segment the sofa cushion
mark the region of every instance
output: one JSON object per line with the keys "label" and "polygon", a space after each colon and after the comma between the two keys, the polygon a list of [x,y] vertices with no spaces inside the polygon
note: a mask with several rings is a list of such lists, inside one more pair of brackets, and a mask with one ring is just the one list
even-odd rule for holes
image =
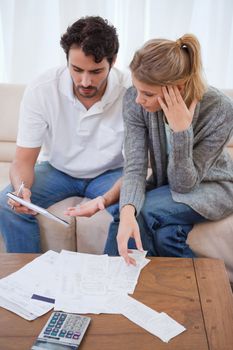
{"label": "sofa cushion", "polygon": [[8,141],[15,142],[17,133],[18,122],[19,112],[19,108],[20,102],[22,98],[24,90],[24,86],[15,84],[0,84],[0,90],[1,92],[0,97],[1,125],[5,126],[0,128],[0,141]]}
{"label": "sofa cushion", "polygon": [[8,162],[0,162],[0,191],[4,189],[9,183],[9,173],[10,163]]}
{"label": "sofa cushion", "polygon": [[[109,226],[112,220],[112,216],[108,212],[107,210],[103,210],[98,212],[90,218],[82,217],[76,217],[76,228],[77,248],[78,252],[94,254],[103,254],[103,252],[108,232]],[[88,199],[84,198],[82,204],[90,200]]]}
{"label": "sofa cushion", "polygon": [[4,242],[1,234],[0,236],[0,253],[2,253],[6,251],[5,248]]}
{"label": "sofa cushion", "polygon": [[194,252],[200,257],[216,258],[223,259],[231,282],[233,282],[233,256],[232,252],[233,242],[233,213],[231,215],[225,218],[215,222],[207,222],[195,225],[188,237],[188,243]]}
{"label": "sofa cushion", "polygon": [[16,148],[16,144],[15,142],[3,141],[5,142],[0,141],[0,161],[3,162],[12,162],[12,160],[14,156]]}
{"label": "sofa cushion", "polygon": [[81,202],[83,198],[77,197],[71,197],[63,200],[53,205],[48,208],[49,212],[62,218],[71,224],[67,227],[40,214],[38,215],[38,219],[40,227],[41,241],[41,247],[43,253],[50,249],[60,252],[62,249],[74,251],[77,251],[76,240],[76,223],[74,217],[68,217],[64,215],[64,211],[68,208],[66,207],[74,206]]}

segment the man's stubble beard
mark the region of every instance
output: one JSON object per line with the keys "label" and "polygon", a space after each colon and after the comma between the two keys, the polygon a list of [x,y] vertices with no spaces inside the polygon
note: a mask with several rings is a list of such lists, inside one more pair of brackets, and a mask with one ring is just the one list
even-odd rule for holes
{"label": "man's stubble beard", "polygon": [[[101,83],[99,87],[94,86],[90,86],[86,87],[86,88],[81,85],[74,86],[74,90],[77,97],[78,96],[80,95],[81,97],[89,99],[95,97],[99,92],[103,86],[104,84],[104,87],[103,92],[101,96],[102,97],[105,91],[107,84],[108,77],[110,72],[111,68],[110,68],[108,73],[106,77]],[[81,89],[86,90],[91,89],[89,90],[93,90],[93,93],[91,94],[84,94],[80,92]]]}

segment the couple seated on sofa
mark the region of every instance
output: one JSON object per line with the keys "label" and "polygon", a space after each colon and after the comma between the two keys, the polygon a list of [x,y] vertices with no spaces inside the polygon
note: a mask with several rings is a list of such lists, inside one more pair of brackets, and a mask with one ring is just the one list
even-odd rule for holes
{"label": "couple seated on sofa", "polygon": [[[66,216],[90,216],[106,207],[113,217],[105,247],[105,253],[123,256],[127,263],[136,263],[128,254],[129,248],[145,249],[152,256],[194,257],[193,253],[186,242],[188,234],[195,223],[211,220],[217,220],[230,214],[233,207],[233,162],[224,149],[232,134],[233,126],[233,102],[218,90],[207,86],[203,78],[199,42],[193,35],[187,34],[175,41],[160,39],[151,40],[135,53],[130,65],[133,87],[128,76],[114,68],[119,46],[115,28],[100,17],[84,17],[75,22],[62,37],[60,42],[67,58],[67,67],[50,70],[29,85],[22,100],[16,152],[10,171],[11,184],[0,195],[0,229],[8,252],[40,252],[40,236],[36,213],[5,197],[8,191],[18,192],[20,184],[25,183],[20,194],[23,198],[45,208],[61,200],[75,195],[89,197],[91,201],[77,208],[67,208]],[[48,160],[36,164],[42,146]],[[153,174],[147,180],[148,156]],[[125,160],[122,152],[124,142]]]}

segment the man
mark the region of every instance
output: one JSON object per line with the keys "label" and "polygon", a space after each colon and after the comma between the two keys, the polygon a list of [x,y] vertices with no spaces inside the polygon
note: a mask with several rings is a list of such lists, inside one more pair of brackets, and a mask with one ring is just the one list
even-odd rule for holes
{"label": "man", "polygon": [[[99,17],[84,17],[74,23],[61,38],[61,45],[67,55],[67,67],[53,69],[41,76],[26,88],[21,107],[16,153],[10,171],[11,184],[0,195],[0,231],[3,236],[7,252],[40,252],[40,238],[38,222],[33,211],[11,200],[6,200],[6,193],[10,191],[18,192],[21,184],[25,184],[20,194],[24,199],[46,208],[59,201],[75,195],[92,198],[97,198],[108,191],[113,186],[107,197],[103,199],[106,205],[114,190],[114,185],[121,176],[123,163],[122,148],[123,139],[122,98],[129,84],[129,79],[113,67],[117,54],[119,45],[115,28]],[[36,164],[40,153],[42,161]]]}

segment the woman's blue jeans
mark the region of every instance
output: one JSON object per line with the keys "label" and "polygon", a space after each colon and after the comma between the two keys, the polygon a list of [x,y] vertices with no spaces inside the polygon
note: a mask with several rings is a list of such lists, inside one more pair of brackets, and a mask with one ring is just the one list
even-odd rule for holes
{"label": "woman's blue jeans", "polygon": [[[175,202],[172,198],[170,190],[168,185],[147,192],[143,207],[137,218],[140,230],[141,238],[144,250],[148,251],[148,256],[186,257],[194,257],[195,255],[190,248],[186,241],[188,234],[196,223],[206,221],[206,219],[196,212],[190,207],[182,203]],[[114,215],[114,219],[111,224],[108,237],[105,248],[105,253],[112,255],[118,255],[118,252],[116,239],[119,223],[119,213]],[[129,242],[128,247],[132,249],[136,248],[134,239],[130,239]]]}
{"label": "woman's blue jeans", "polygon": [[[91,199],[103,194],[112,187],[115,182],[122,176],[122,168],[108,171],[92,179],[80,179],[74,178],[54,168],[47,162],[43,162],[35,166],[35,180],[31,189],[32,193],[31,200],[34,203],[46,209],[53,204],[69,197],[76,196],[87,197]],[[0,193],[0,231],[4,240],[7,252],[24,253],[36,253],[40,252],[40,236],[39,227],[36,216],[23,214],[18,214],[10,209],[7,203],[7,198],[6,193],[13,190],[11,184]],[[113,215],[114,210],[118,211],[118,204],[109,207],[108,210]]]}

